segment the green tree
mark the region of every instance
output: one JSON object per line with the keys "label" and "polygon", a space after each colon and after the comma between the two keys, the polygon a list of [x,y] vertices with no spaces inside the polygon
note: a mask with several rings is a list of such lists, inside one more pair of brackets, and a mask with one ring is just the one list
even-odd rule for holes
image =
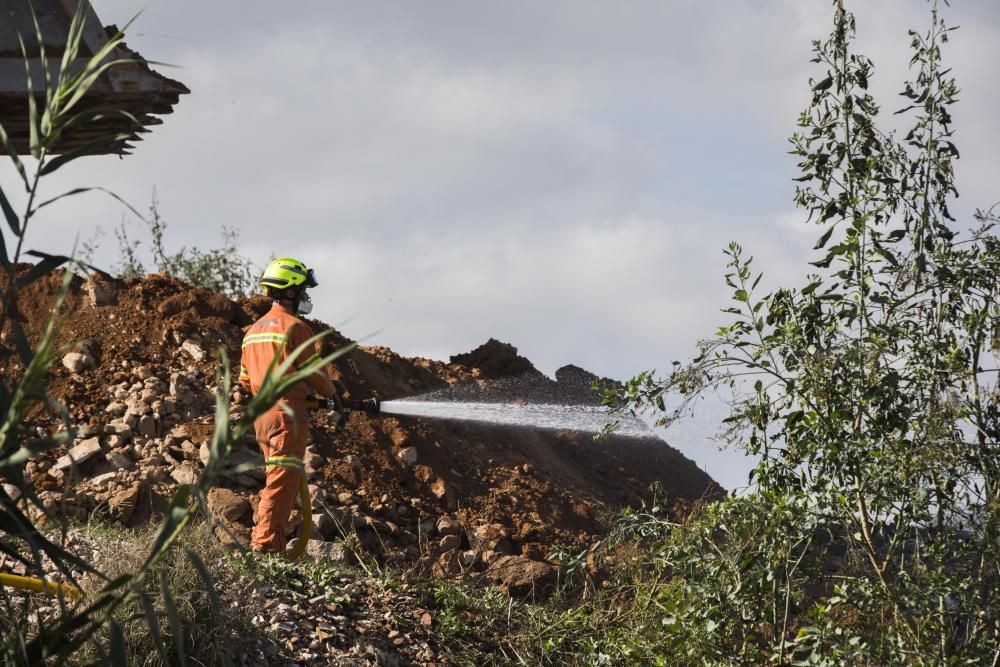
{"label": "green tree", "polygon": [[822,230],[814,248],[822,253],[803,286],[758,295],[759,278],[737,243],[729,245],[727,282],[733,293],[732,319],[700,347],[699,357],[662,378],[644,372],[607,401],[657,413],[668,423],[691,397],[708,387],[727,386],[734,392],[733,412],[727,420],[731,442],[761,459],[752,475],[757,487],[749,496],[728,499],[667,544],[664,554],[681,574],[667,599],[678,632],[699,639],[686,645],[699,659],[737,657],[805,664],[998,664],[1000,458],[995,351],[1000,340],[1000,241],[992,231],[997,219],[990,211],[977,213],[978,227],[958,235],[948,203],[956,196],[953,161],[958,158],[950,113],[959,89],[940,59],[951,32],[932,3],[928,31],[911,33],[913,79],[902,88],[913,127],[901,137],[878,128],[879,106],[867,88],[875,65],[852,48],[856,22],[841,0],[834,0],[833,31],[827,40],[813,42],[814,61],[823,71],[811,84],[812,99],[790,141],[801,171],[794,200]]}

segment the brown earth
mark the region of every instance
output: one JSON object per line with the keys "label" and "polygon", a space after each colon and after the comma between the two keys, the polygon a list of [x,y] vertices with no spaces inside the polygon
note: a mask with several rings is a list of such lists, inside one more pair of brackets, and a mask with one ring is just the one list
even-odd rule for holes
{"label": "brown earth", "polygon": [[[660,439],[613,437],[597,443],[586,433],[354,414],[340,433],[329,414],[314,415],[309,457],[317,540],[354,532],[380,558],[420,563],[444,576],[469,569],[484,569],[506,554],[544,561],[556,545],[582,549],[606,533],[615,512],[646,497],[655,481],[666,491],[678,520],[701,498],[722,494],[722,489],[693,463]],[[99,452],[76,470],[58,470],[62,447],[28,463],[28,477],[47,506],[81,520],[94,513],[136,527],[157,516],[176,487],[200,470],[200,448],[211,432],[218,364],[215,351],[223,349],[232,369],[238,367],[243,330],[270,305],[262,296],[236,302],[161,275],[123,281],[74,279],[60,317],[59,343],[85,353],[76,373],[58,362],[51,372],[50,396],[63,402],[81,428],[77,442],[96,437]],[[440,392],[457,399],[530,401],[565,404],[598,402],[589,385],[611,383],[570,365],[558,371],[554,381],[538,371],[511,346],[492,339],[481,347],[445,362],[400,356],[386,347],[360,346],[332,364],[332,374],[344,383],[353,397],[401,398]],[[20,294],[11,312],[33,344],[46,324],[63,277],[60,271],[36,282]],[[238,501],[245,497],[254,508],[262,476],[255,471],[223,482],[225,524],[236,537],[246,539],[253,514]],[[10,322],[0,334],[2,371],[10,378],[22,373]],[[52,430],[59,421],[38,409],[31,417],[33,425]],[[350,342],[334,331],[321,344],[327,353]],[[413,446],[417,463],[404,463],[398,455]],[[233,392],[233,414],[246,396]],[[317,332],[329,326],[312,320]],[[249,442],[247,455],[259,450]]]}

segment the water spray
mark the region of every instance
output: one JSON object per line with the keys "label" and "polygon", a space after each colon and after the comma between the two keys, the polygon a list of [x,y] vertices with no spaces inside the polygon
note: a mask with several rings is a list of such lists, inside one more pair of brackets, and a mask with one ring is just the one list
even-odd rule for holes
{"label": "water spray", "polygon": [[[333,381],[337,392],[330,398],[307,397],[307,408],[311,410],[325,410],[336,416],[336,430],[342,428],[351,412],[363,412],[369,414],[386,414],[458,421],[468,421],[507,426],[520,426],[556,430],[568,430],[598,433],[615,417],[606,406],[516,401],[481,401],[456,399],[452,390],[445,394],[450,400],[434,400],[443,395],[440,391],[409,399],[380,400],[375,398],[357,399],[345,399],[346,388],[338,381]],[[657,437],[645,422],[636,417],[619,417],[614,434],[633,437]]]}
{"label": "water spray", "polygon": [[[603,406],[547,404],[533,404],[518,402],[477,402],[401,399],[379,402],[379,411],[383,414],[403,415],[446,420],[470,421],[509,426],[523,426],[557,430],[570,430],[597,433],[613,418],[610,411]],[[634,437],[649,437],[653,434],[645,423],[635,418],[624,418],[615,430],[615,434]]]}

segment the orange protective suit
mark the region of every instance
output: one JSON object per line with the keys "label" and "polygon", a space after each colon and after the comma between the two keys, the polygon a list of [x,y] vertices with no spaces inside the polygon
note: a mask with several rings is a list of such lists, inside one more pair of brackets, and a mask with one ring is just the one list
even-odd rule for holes
{"label": "orange protective suit", "polygon": [[[327,397],[334,395],[335,388],[319,365],[321,358],[314,342],[301,352],[294,363],[295,368],[302,369],[315,365],[317,371],[292,387],[273,408],[255,421],[256,436],[266,461],[273,461],[267,468],[266,483],[261,495],[251,542],[251,550],[284,553],[289,518],[299,482],[299,475],[304,474],[302,459],[305,453],[308,428],[308,416],[304,397],[314,392]],[[276,301],[271,310],[248,329],[243,342],[239,383],[256,395],[273,361],[276,367],[313,335],[312,330],[289,309]],[[273,465],[275,460],[282,461],[285,465]]]}

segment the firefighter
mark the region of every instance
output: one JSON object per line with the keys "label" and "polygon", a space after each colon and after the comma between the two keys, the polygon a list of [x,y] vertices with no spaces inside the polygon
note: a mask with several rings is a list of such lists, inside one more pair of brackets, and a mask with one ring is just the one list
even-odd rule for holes
{"label": "firefighter", "polygon": [[[304,475],[304,457],[308,430],[307,395],[315,393],[325,397],[332,397],[337,390],[322,368],[317,346],[314,342],[298,354],[293,366],[300,370],[316,367],[314,372],[288,390],[278,403],[255,421],[256,437],[263,453],[267,467],[265,487],[262,491],[251,541],[252,551],[284,553],[288,522],[301,475]],[[297,316],[311,313],[312,305],[306,290],[318,285],[312,270],[300,261],[290,258],[281,258],[273,261],[267,266],[259,282],[265,293],[274,300],[272,308],[248,329],[243,341],[239,383],[254,394],[258,392],[272,363],[276,366],[281,363],[314,334],[311,328]]]}

